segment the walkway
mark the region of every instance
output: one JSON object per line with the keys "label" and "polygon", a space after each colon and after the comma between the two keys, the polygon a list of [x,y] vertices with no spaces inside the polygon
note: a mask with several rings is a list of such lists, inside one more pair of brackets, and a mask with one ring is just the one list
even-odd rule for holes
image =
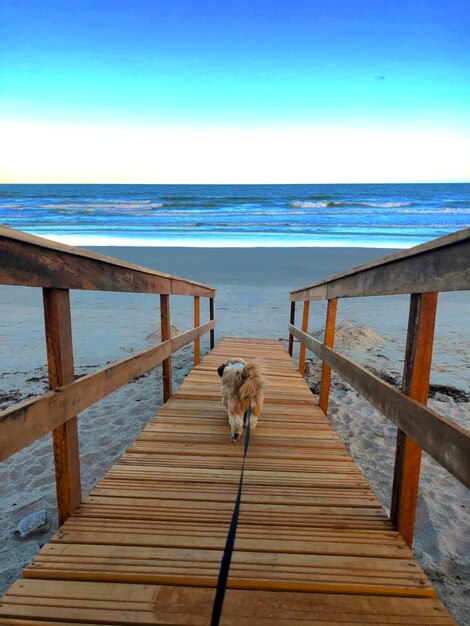
{"label": "walkway", "polygon": [[227,419],[220,401],[220,381],[215,369],[226,357],[264,357],[269,375],[265,410],[250,443],[238,532],[221,623],[227,626],[273,626],[291,624],[454,624],[447,611],[436,598],[434,590],[398,533],[392,528],[377,499],[324,416],[282,345],[274,340],[224,339],[189,375],[181,387],[71,517],[31,563],[0,603],[0,624],[129,624],[208,625],[220,562],[238,484],[243,446],[230,443]]}

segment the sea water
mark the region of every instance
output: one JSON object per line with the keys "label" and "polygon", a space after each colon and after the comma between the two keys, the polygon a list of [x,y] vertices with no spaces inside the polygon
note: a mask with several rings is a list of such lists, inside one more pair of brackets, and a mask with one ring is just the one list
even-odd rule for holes
{"label": "sea water", "polygon": [[470,184],[455,184],[229,185],[0,185],[0,224],[73,245],[94,246],[201,246],[205,247],[304,246],[337,246],[389,248],[407,248],[470,226]]}

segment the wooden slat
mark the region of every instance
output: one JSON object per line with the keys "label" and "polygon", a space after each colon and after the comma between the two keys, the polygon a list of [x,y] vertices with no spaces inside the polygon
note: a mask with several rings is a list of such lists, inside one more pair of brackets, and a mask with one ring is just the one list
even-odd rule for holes
{"label": "wooden slat", "polygon": [[[214,304],[214,298],[209,298],[209,317],[210,321],[215,319]],[[215,346],[215,329],[210,330],[210,349],[212,350]]]}
{"label": "wooden slat", "polygon": [[[407,342],[403,380],[403,393],[409,396],[422,404],[427,404],[428,396],[438,295],[437,293],[411,294]],[[421,448],[414,440],[407,436],[403,430],[399,429],[397,435],[397,440],[391,510],[391,518],[409,546],[412,545],[418,493],[421,457]]]}
{"label": "wooden slat", "polygon": [[[160,302],[161,326],[161,341],[164,342],[171,338],[171,327],[170,308],[169,295],[160,295]],[[171,356],[170,356],[162,361],[163,399],[164,403],[168,401],[172,394],[172,379]]]}
{"label": "wooden slat", "polygon": [[250,440],[236,541],[221,621],[226,626],[284,626],[288,624],[454,624],[407,546],[396,531],[319,407],[311,402],[312,394],[279,342],[228,338],[216,346],[182,383],[181,392],[169,400],[122,457],[36,557],[0,602],[0,622],[12,626],[39,626],[63,624],[126,624],[209,625],[217,577],[239,481],[244,446],[229,442],[230,430],[225,409],[221,405],[217,366],[229,356],[264,358],[268,372],[264,411]]}
{"label": "wooden slat", "polygon": [[30,235],[23,232],[0,226],[0,284],[71,289],[185,295],[195,295],[214,298],[215,290],[205,285],[183,278],[162,273],[79,248],[57,243],[47,239]]}
{"label": "wooden slat", "polygon": [[[43,293],[49,386],[52,390],[74,381],[74,366],[69,290],[44,289]],[[81,501],[81,485],[79,447],[77,417],[74,415],[66,422],[53,430],[53,444],[57,500],[59,524],[63,524]]]}
{"label": "wooden slat", "polygon": [[179,335],[156,346],[79,379],[56,390],[18,404],[0,413],[0,462],[62,424],[107,395],[158,365],[173,353],[192,342],[213,328],[215,322],[213,321]]}
{"label": "wooden slat", "polygon": [[[306,333],[308,332],[309,317],[310,301],[304,301],[303,306],[302,331]],[[303,376],[305,369],[306,351],[306,347],[302,344],[300,347],[299,364],[299,371]]]}
{"label": "wooden slat", "polygon": [[[16,583],[4,599],[3,614],[13,616],[1,619],[3,624],[45,624],[44,620],[55,620],[46,624],[70,622],[76,623],[127,624],[151,624],[208,626],[210,613],[214,595],[214,589],[177,587],[172,586],[36,580],[30,579]],[[337,594],[333,595],[312,593],[283,592],[282,596],[277,592],[234,590],[230,589],[226,591],[221,626],[274,626],[324,624],[331,626],[353,624],[398,624],[408,626],[423,625],[430,626],[455,624],[440,602],[435,599],[368,597]]]}
{"label": "wooden slat", "polygon": [[441,465],[467,487],[470,487],[470,432],[427,407],[403,394],[392,386],[340,354],[295,327],[289,326],[292,333],[314,353],[326,362],[374,406],[417,443]]}
{"label": "wooden slat", "polygon": [[[325,327],[324,344],[328,347],[333,348],[334,344],[334,340],[337,308],[337,298],[328,300],[326,322]],[[319,405],[323,412],[327,415],[330,386],[331,370],[328,364],[324,362],[322,365],[321,381],[320,388]]]}
{"label": "wooden slat", "polygon": [[428,243],[368,263],[320,282],[291,291],[289,295],[291,301],[320,300],[341,297],[357,297],[377,295],[407,294],[414,293],[456,291],[470,289],[470,267],[468,261],[470,254],[470,227],[449,235],[436,239]]}
{"label": "wooden slat", "polygon": [[[295,315],[296,303],[292,300],[290,307],[290,324],[295,325]],[[291,357],[292,357],[293,353],[293,343],[294,339],[292,334],[290,333],[289,332],[288,348],[288,352]]]}
{"label": "wooden slat", "polygon": [[[200,324],[200,299],[197,295],[194,298],[194,327],[198,327]],[[197,337],[194,342],[194,365],[198,364],[200,360],[200,341]]]}

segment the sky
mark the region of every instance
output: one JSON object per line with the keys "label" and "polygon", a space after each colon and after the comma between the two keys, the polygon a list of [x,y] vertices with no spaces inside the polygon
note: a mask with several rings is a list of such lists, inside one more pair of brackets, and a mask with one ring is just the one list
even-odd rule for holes
{"label": "sky", "polygon": [[81,0],[0,0],[0,182],[231,183],[470,182],[470,2],[466,0],[283,0],[193,0]]}

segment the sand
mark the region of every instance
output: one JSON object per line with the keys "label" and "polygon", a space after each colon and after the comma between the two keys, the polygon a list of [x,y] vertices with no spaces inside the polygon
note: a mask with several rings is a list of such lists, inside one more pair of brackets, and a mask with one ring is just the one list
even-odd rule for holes
{"label": "sand", "polygon": [[[216,288],[216,340],[225,335],[286,338],[289,310],[287,291],[393,252],[373,249],[225,249],[114,248],[98,250],[126,260],[211,284]],[[437,588],[439,595],[461,626],[470,623],[466,615],[470,601],[470,499],[468,491],[424,454],[417,518],[415,553]],[[149,295],[72,292],[74,353],[77,373],[82,375],[159,341],[159,297]],[[4,592],[47,539],[51,533],[21,542],[13,537],[16,524],[26,514],[46,507],[56,519],[54,478],[50,435],[0,464],[0,592]],[[158,409],[162,401],[161,373],[158,367],[144,377],[115,392],[81,415],[79,421],[83,491],[89,492]],[[0,287],[0,339],[3,346],[0,371],[0,408],[44,391],[47,384],[41,294],[39,289]],[[408,296],[395,296],[386,298],[348,299],[339,303],[337,341],[338,349],[374,371],[385,373],[400,383],[406,335]],[[338,378],[334,377],[329,416],[334,426],[387,510],[389,506],[396,429]],[[470,300],[466,294],[444,294],[440,297],[431,383],[449,385],[469,393]],[[447,394],[436,393],[430,405],[466,428],[470,428],[470,402],[457,402]],[[192,326],[192,299],[171,297],[172,325],[184,331]],[[189,346],[173,358],[175,386],[179,384],[192,365],[192,350]],[[311,304],[310,333],[322,333],[326,310],[324,302]],[[318,364],[311,361],[308,380],[315,392]],[[202,301],[203,321],[208,318],[208,302]],[[208,351],[208,336],[202,340],[202,352]]]}

